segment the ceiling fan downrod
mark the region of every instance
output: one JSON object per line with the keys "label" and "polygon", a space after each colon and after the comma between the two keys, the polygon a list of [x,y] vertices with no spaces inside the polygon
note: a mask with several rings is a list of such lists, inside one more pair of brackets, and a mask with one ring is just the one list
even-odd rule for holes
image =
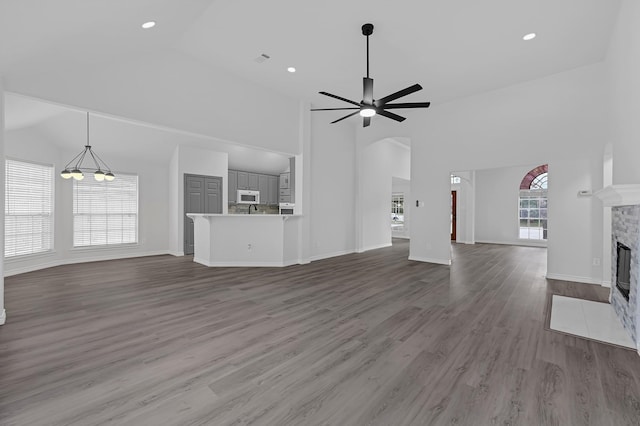
{"label": "ceiling fan downrod", "polygon": [[374,27],[372,23],[367,23],[362,26],[362,34],[367,37],[366,38],[366,77],[369,78],[369,37],[373,32]]}

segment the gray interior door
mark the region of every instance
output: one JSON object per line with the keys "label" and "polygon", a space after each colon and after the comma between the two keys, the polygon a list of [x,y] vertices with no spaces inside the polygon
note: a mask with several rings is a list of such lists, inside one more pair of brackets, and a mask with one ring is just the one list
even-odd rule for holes
{"label": "gray interior door", "polygon": [[184,252],[186,256],[194,253],[194,228],[193,221],[185,215],[188,213],[222,213],[222,192],[221,188],[222,182],[222,177],[205,176],[184,174]]}

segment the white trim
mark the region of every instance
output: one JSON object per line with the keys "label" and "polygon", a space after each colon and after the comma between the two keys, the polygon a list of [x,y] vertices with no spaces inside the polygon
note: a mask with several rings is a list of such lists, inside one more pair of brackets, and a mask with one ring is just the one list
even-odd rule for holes
{"label": "white trim", "polygon": [[327,253],[316,255],[311,256],[310,259],[311,262],[325,259],[355,253],[355,249],[351,249],[349,250],[344,250],[335,252]]}
{"label": "white trim", "polygon": [[300,263],[296,260],[287,261],[279,262],[256,262],[248,261],[250,262],[240,261],[222,261],[210,262],[207,260],[194,257],[193,261],[208,267],[282,267],[291,266]]}
{"label": "white trim", "polygon": [[593,192],[594,196],[602,200],[604,206],[606,207],[628,205],[635,205],[640,204],[640,184],[623,184],[621,185],[611,185],[597,191]]}
{"label": "white trim", "polygon": [[410,236],[405,234],[399,235],[394,235],[392,231],[392,238],[406,239],[410,239]]}
{"label": "white trim", "polygon": [[451,266],[451,259],[447,259],[429,258],[425,257],[413,256],[410,255],[408,259],[408,260],[415,261],[430,263],[440,264],[449,266],[450,264]]}
{"label": "white trim", "polygon": [[547,279],[551,279],[558,280],[575,282],[596,285],[603,285],[603,281],[599,279],[595,279],[590,277],[585,277],[570,275],[547,273],[546,276]]}
{"label": "white trim", "polygon": [[4,309],[2,309],[2,312],[0,314],[0,325],[4,325],[6,321],[6,310]]}
{"label": "white trim", "polygon": [[[53,267],[71,264],[93,262],[100,261],[115,260],[129,258],[163,255],[169,254],[168,251],[161,250],[159,251],[154,251],[134,253],[129,253],[105,256],[97,256],[77,258],[60,259],[38,264],[34,264],[7,270],[5,267],[4,276],[6,277],[20,274]],[[4,266],[8,266],[6,262]]]}
{"label": "white trim", "polygon": [[171,251],[171,250],[167,252],[167,253],[174,256],[179,257],[185,256],[184,252],[182,251]]}
{"label": "white trim", "polygon": [[362,248],[356,251],[358,253],[362,253],[367,251],[390,247],[392,246],[392,243],[390,241],[389,243],[379,244],[381,245],[372,246],[364,248]]}
{"label": "white trim", "polygon": [[604,280],[601,282],[601,286],[604,287],[611,288],[612,283],[611,280]]}
{"label": "white trim", "polygon": [[547,246],[547,241],[541,242],[536,242],[536,240],[528,240],[506,241],[480,240],[476,240],[476,243],[485,244],[490,244],[511,245],[531,247],[537,247],[546,248]]}

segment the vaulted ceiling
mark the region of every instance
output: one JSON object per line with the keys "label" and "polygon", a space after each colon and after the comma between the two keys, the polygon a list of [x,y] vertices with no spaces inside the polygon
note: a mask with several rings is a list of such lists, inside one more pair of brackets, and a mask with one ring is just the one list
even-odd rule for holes
{"label": "vaulted ceiling", "polygon": [[[620,0],[482,0],[437,1],[433,0],[342,0],[307,1],[295,0],[55,0],[1,0],[0,5],[0,72],[6,80],[35,71],[53,75],[72,66],[98,69],[107,64],[154,52],[177,50],[212,68],[219,68],[288,96],[328,107],[341,106],[341,102],[320,96],[317,92],[323,90],[356,100],[361,97],[361,80],[365,73],[365,41],[359,27],[368,21],[376,25],[371,39],[371,75],[375,80],[375,95],[386,94],[419,82],[425,89],[402,99],[407,102],[425,100],[438,103],[530,80],[603,60],[620,4]],[[46,118],[46,112],[35,110],[31,119],[14,114],[6,122],[10,126]],[[158,22],[155,28],[143,31],[141,24],[149,19]],[[534,31],[538,36],[532,41],[523,41],[521,36]],[[271,57],[262,63],[253,60],[264,53]],[[286,72],[288,66],[296,67],[297,73]]]}

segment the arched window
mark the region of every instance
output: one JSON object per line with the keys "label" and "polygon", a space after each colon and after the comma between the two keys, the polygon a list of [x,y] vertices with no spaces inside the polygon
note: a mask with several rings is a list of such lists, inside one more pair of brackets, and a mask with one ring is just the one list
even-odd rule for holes
{"label": "arched window", "polygon": [[538,240],[547,240],[547,213],[548,165],[545,164],[534,168],[525,175],[520,184],[519,207],[519,238],[523,239]]}

